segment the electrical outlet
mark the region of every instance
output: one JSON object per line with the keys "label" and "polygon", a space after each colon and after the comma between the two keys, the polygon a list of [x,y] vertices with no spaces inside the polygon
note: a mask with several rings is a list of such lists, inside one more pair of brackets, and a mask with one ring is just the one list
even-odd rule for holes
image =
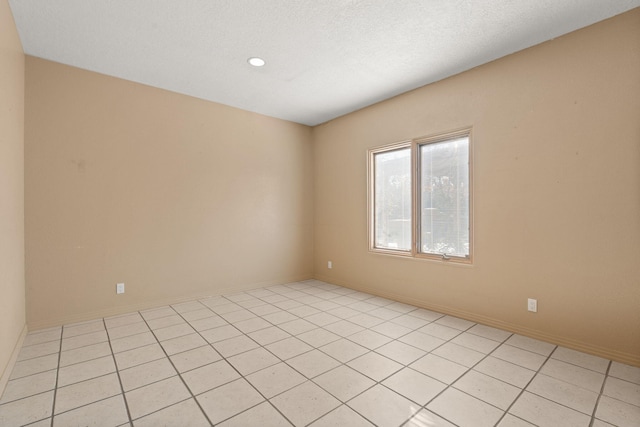
{"label": "electrical outlet", "polygon": [[538,300],[529,298],[528,301],[528,311],[535,312],[537,312],[537,301]]}
{"label": "electrical outlet", "polygon": [[332,269],[332,261],[328,261],[327,267],[329,268],[327,269]]}
{"label": "electrical outlet", "polygon": [[116,288],[116,293],[119,294],[123,294],[125,291],[125,284],[123,283],[117,283]]}

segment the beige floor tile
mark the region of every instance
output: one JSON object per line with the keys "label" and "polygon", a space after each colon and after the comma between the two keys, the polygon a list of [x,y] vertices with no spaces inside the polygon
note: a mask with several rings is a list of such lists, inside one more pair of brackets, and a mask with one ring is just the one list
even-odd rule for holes
{"label": "beige floor tile", "polygon": [[270,403],[264,402],[239,414],[218,425],[221,427],[245,427],[254,425],[258,425],[261,427],[290,427],[292,426]]}
{"label": "beige floor tile", "polygon": [[54,416],[54,426],[119,426],[129,422],[129,418],[126,409],[123,396],[118,395]]}
{"label": "beige floor tile", "polygon": [[569,349],[564,347],[557,347],[551,356],[552,359],[556,359],[604,374],[605,374],[609,365],[610,361],[606,359]]}
{"label": "beige floor tile", "polygon": [[208,344],[200,335],[196,333],[190,334],[171,339],[166,340],[161,342],[161,345],[165,352],[170,356],[177,353],[200,347]]}
{"label": "beige floor tile", "polygon": [[599,400],[595,415],[596,418],[604,421],[619,427],[637,427],[640,423],[640,406],[632,405],[603,395]]}
{"label": "beige floor tile", "polygon": [[56,389],[55,414],[59,414],[103,399],[121,394],[121,389],[117,374],[113,373],[107,375]]}
{"label": "beige floor tile", "polygon": [[502,343],[513,334],[510,332],[480,324],[476,324],[476,325],[466,331],[469,333],[500,342]]}
{"label": "beige floor tile", "polygon": [[403,427],[456,427],[455,425],[449,422],[443,418],[426,409],[422,409],[407,422]]}
{"label": "beige floor tile", "polygon": [[16,360],[18,362],[40,357],[52,354],[57,354],[60,350],[60,343],[56,341],[49,342],[28,346],[21,349]]}
{"label": "beige floor tile", "polygon": [[312,350],[313,348],[307,344],[295,337],[291,337],[284,339],[265,346],[267,349],[281,359],[286,360]]}
{"label": "beige floor tile", "polygon": [[131,324],[137,323],[144,320],[138,312],[129,313],[106,318],[104,320],[105,324],[108,329],[115,328]]}
{"label": "beige floor tile", "polygon": [[528,384],[535,374],[535,371],[523,367],[500,359],[489,356],[483,360],[474,367],[474,370],[485,374],[520,388],[524,388]]}
{"label": "beige floor tile", "polygon": [[187,323],[183,323],[159,329],[155,329],[154,333],[158,341],[162,342],[168,340],[178,337],[191,334],[196,331]]}
{"label": "beige floor tile", "polygon": [[332,370],[325,373],[315,378],[314,382],[339,399],[344,402],[349,400],[369,388],[376,384],[374,381],[346,365],[342,365]]}
{"label": "beige floor tile", "polygon": [[207,307],[197,301],[189,301],[185,302],[171,305],[174,310],[179,313],[184,314],[200,310]]}
{"label": "beige floor tile", "polygon": [[484,358],[485,354],[459,345],[452,342],[447,342],[433,351],[432,354],[436,355],[459,364],[468,367],[472,367]]}
{"label": "beige floor tile", "polygon": [[501,344],[496,341],[475,335],[468,332],[464,332],[451,340],[452,343],[477,351],[486,355],[491,352]]}
{"label": "beige floor tile", "polygon": [[317,385],[309,381],[298,386],[271,399],[271,403],[291,421],[296,426],[303,426],[310,423],[324,415],[340,405],[340,402]]}
{"label": "beige floor tile", "polygon": [[263,329],[247,334],[251,338],[258,343],[263,346],[279,341],[286,338],[290,337],[291,335],[277,327],[274,326]]}
{"label": "beige floor tile", "polygon": [[189,323],[196,331],[201,332],[218,327],[220,327],[229,324],[225,320],[217,315],[213,315],[213,316],[197,320],[191,321]]}
{"label": "beige floor tile", "polygon": [[392,341],[391,338],[376,332],[369,330],[365,330],[354,334],[349,337],[349,340],[353,341],[368,349],[373,350],[384,345]]}
{"label": "beige floor tile", "polygon": [[[516,417],[511,414],[505,414],[505,415],[498,425],[497,427],[535,427],[535,425]],[[594,427],[596,427],[594,423]]]}
{"label": "beige floor tile", "polygon": [[347,406],[346,405],[342,405],[335,409],[310,425],[310,427],[338,427],[342,426],[357,427],[373,427],[375,426],[365,419],[359,414]]}
{"label": "beige floor tile", "polygon": [[163,358],[120,371],[120,377],[124,391],[126,392],[176,375],[177,373],[170,362],[168,358]]}
{"label": "beige floor tile", "polygon": [[328,325],[323,328],[343,337],[347,337],[361,331],[365,329],[364,327],[355,324],[347,320],[342,320]]}
{"label": "beige floor tile", "polygon": [[394,427],[398,426],[415,415],[421,408],[413,402],[381,385],[376,385],[348,402],[349,406],[377,426],[382,427]]}
{"label": "beige floor tile", "polygon": [[262,318],[272,324],[277,325],[288,322],[293,321],[298,319],[298,316],[291,313],[283,310],[277,309],[279,311],[268,314],[262,316]]}
{"label": "beige floor tile", "polygon": [[245,376],[280,362],[278,358],[268,351],[261,347],[228,358],[227,360],[241,375]]}
{"label": "beige floor tile", "polygon": [[267,328],[272,326],[272,324],[265,320],[258,317],[254,317],[249,319],[234,323],[234,326],[241,331],[246,334],[263,329]]}
{"label": "beige floor tile", "polygon": [[240,376],[227,361],[221,360],[211,364],[183,373],[182,377],[193,394],[196,395],[230,382],[239,378]]}
{"label": "beige floor tile", "polygon": [[249,375],[246,378],[251,384],[267,398],[271,398],[296,386],[306,381],[306,378],[284,363],[279,363]]}
{"label": "beige floor tile", "polygon": [[338,361],[318,350],[313,350],[287,360],[287,363],[305,376],[310,379],[327,371],[341,364]]}
{"label": "beige floor tile", "polygon": [[13,401],[52,390],[56,387],[56,370],[52,370],[21,378],[8,381],[0,400],[0,404],[4,404]]}
{"label": "beige floor tile", "polygon": [[62,343],[61,350],[64,351],[70,350],[102,342],[108,341],[108,337],[106,331],[104,328],[102,330],[85,334],[73,336],[69,338],[63,338]]}
{"label": "beige floor tile", "polygon": [[216,342],[211,345],[217,350],[216,351],[226,358],[259,347],[259,345],[245,335],[240,335],[240,336],[221,341]]}
{"label": "beige floor tile", "polygon": [[234,323],[243,321],[251,318],[255,318],[256,316],[255,314],[248,310],[241,308],[240,310],[236,310],[231,312],[223,313],[217,313],[228,322],[233,324]]}
{"label": "beige floor tile", "polygon": [[175,310],[168,306],[156,308],[141,311],[140,313],[145,320],[147,321],[176,314]]}
{"label": "beige floor tile", "polygon": [[205,330],[206,331],[201,332],[202,337],[210,343],[214,343],[225,340],[242,335],[240,331],[231,325],[228,324],[221,326]]}
{"label": "beige floor tile", "polygon": [[598,394],[576,386],[559,380],[542,374],[537,374],[528,386],[526,390],[537,395],[586,414],[590,416],[593,412],[598,398]]}
{"label": "beige floor tile", "polygon": [[63,351],[60,355],[60,367],[63,367],[78,363],[111,355],[111,348],[108,342],[100,343],[67,351]]}
{"label": "beige floor tile", "polygon": [[381,381],[404,367],[402,365],[374,352],[369,352],[347,363],[348,366],[371,378],[376,381]]}
{"label": "beige floor tile", "polygon": [[266,304],[250,308],[249,309],[250,311],[258,316],[264,316],[270,314],[276,313],[282,311],[281,309],[270,304],[266,303]]}
{"label": "beige floor tile", "polygon": [[430,352],[437,348],[446,342],[446,341],[438,338],[418,331],[415,331],[400,338],[399,341],[409,345],[413,346],[422,350],[426,352]]}
{"label": "beige floor tile", "polygon": [[447,315],[442,317],[435,321],[436,323],[458,329],[463,331],[467,330],[476,324],[470,321],[452,316]]}
{"label": "beige floor tile", "polygon": [[366,348],[359,345],[346,339],[341,339],[318,348],[323,352],[343,363],[345,363],[368,352]]}
{"label": "beige floor tile", "polygon": [[138,334],[118,339],[111,340],[111,346],[114,353],[118,353],[140,347],[146,346],[157,342],[154,336],[151,332],[147,332]]}
{"label": "beige floor tile", "polygon": [[468,369],[463,366],[443,358],[430,354],[428,354],[408,366],[422,373],[438,380],[446,384],[451,384],[466,372]]}
{"label": "beige floor tile", "polygon": [[385,320],[371,315],[366,313],[361,313],[349,318],[348,321],[364,328],[370,328],[385,322]]}
{"label": "beige floor tile", "polygon": [[382,382],[382,384],[399,394],[423,406],[445,389],[447,385],[409,368],[404,368]]}
{"label": "beige floor tile", "polygon": [[333,333],[322,328],[317,328],[310,331],[297,335],[297,338],[305,342],[313,347],[319,347],[321,346],[337,340],[341,338],[340,336]]}
{"label": "beige floor tile", "polygon": [[175,376],[125,393],[125,397],[127,401],[131,416],[135,423],[136,419],[172,405],[181,401],[188,399],[190,395],[183,383],[177,376]]}
{"label": "beige floor tile", "polygon": [[640,367],[631,366],[613,361],[609,371],[609,375],[621,379],[638,384],[640,384]]}
{"label": "beige floor tile", "polygon": [[19,362],[16,362],[10,376],[11,380],[20,378],[39,373],[54,369],[56,369],[58,365],[58,353],[48,355],[39,357]]}
{"label": "beige floor tile", "polygon": [[384,307],[381,307],[368,312],[368,314],[382,319],[386,321],[396,318],[402,315],[404,315],[403,314],[397,311]]}
{"label": "beige floor tile", "polygon": [[631,383],[614,377],[608,377],[605,383],[603,394],[618,400],[620,400],[633,405],[640,406],[640,384]]}
{"label": "beige floor tile", "polygon": [[63,339],[91,333],[104,331],[105,329],[104,323],[102,319],[98,319],[100,320],[95,320],[73,324],[63,326],[63,333],[62,335]]}
{"label": "beige floor tile", "polygon": [[173,314],[166,316],[153,319],[147,321],[147,323],[151,329],[155,331],[155,330],[164,328],[172,326],[183,325],[187,323],[179,314],[173,313]]}
{"label": "beige floor tile", "polygon": [[399,341],[393,341],[376,349],[375,352],[381,354],[395,361],[404,365],[407,365],[424,356],[426,352],[417,348],[401,342]]}
{"label": "beige floor tile", "polygon": [[121,370],[167,357],[159,344],[155,343],[148,345],[114,354],[119,371]]}
{"label": "beige floor tile", "polygon": [[505,343],[518,348],[542,355],[543,356],[548,356],[552,353],[556,346],[555,345],[538,340],[520,335],[515,334],[505,341]]}
{"label": "beige floor tile", "polygon": [[139,322],[112,328],[108,329],[108,335],[110,340],[111,340],[150,331],[145,322],[141,320]]}
{"label": "beige floor tile", "polygon": [[180,402],[138,419],[134,423],[134,427],[165,427],[178,426],[201,427],[209,427],[210,423],[205,416],[196,403],[194,399],[189,399]]}
{"label": "beige floor tile", "polygon": [[[321,327],[342,320],[338,317],[325,312],[321,312],[316,314],[314,314],[306,317],[303,319],[314,324]],[[323,302],[324,304],[328,304],[327,302]],[[321,304],[323,303],[318,303]]]}
{"label": "beige floor tile", "polygon": [[533,394],[525,391],[516,401],[510,409],[509,413],[534,424],[541,427],[558,427],[558,420],[562,420],[563,427],[588,427],[591,419],[589,416]]}
{"label": "beige floor tile", "polygon": [[221,359],[221,357],[211,346],[208,345],[201,347],[175,354],[170,357],[178,372],[183,373],[188,371],[217,361]]}
{"label": "beige floor tile", "polygon": [[410,316],[417,317],[424,320],[431,322],[435,321],[440,318],[444,316],[442,313],[440,313],[425,309],[419,309],[413,311],[409,313]]}
{"label": "beige floor tile", "polygon": [[239,379],[197,396],[198,401],[212,423],[217,424],[238,414],[264,401],[263,397],[244,379]]}
{"label": "beige floor tile", "polygon": [[41,344],[47,342],[56,341],[60,341],[61,337],[62,328],[57,328],[55,329],[41,332],[37,331],[31,332],[26,335],[23,343],[23,347],[25,347],[37,344]]}
{"label": "beige floor tile", "polygon": [[471,370],[454,383],[453,387],[481,400],[499,408],[503,410],[507,410],[513,401],[517,398],[521,391],[521,389],[484,374]]}
{"label": "beige floor tile", "polygon": [[291,321],[279,324],[278,326],[285,331],[294,336],[314,329],[317,327],[316,325],[303,319],[297,319]]}
{"label": "beige floor tile", "polygon": [[54,391],[50,391],[44,393],[0,405],[0,426],[20,426],[50,417],[52,413]]}
{"label": "beige floor tile", "polygon": [[453,388],[449,388],[427,405],[427,409],[439,415],[461,427],[489,427],[494,426],[503,415],[503,411],[482,401]]}
{"label": "beige floor tile", "polygon": [[545,361],[545,357],[535,353],[515,347],[505,344],[503,344],[492,352],[491,356],[523,367],[532,370],[537,371]]}
{"label": "beige floor tile", "polygon": [[116,371],[116,367],[112,355],[108,355],[103,357],[63,367],[59,369],[58,380],[58,387],[61,387],[90,379],[108,374]]}
{"label": "beige floor tile", "polygon": [[463,333],[461,330],[443,325],[435,323],[430,323],[419,329],[417,331],[445,340],[450,340],[459,335]]}
{"label": "beige floor tile", "polygon": [[392,322],[385,322],[370,328],[372,331],[376,332],[393,339],[396,339],[409,333],[412,332],[412,329],[396,324]]}
{"label": "beige floor tile", "polygon": [[549,359],[539,372],[543,374],[594,392],[599,393],[602,387],[605,377],[604,375],[584,368],[553,359]]}

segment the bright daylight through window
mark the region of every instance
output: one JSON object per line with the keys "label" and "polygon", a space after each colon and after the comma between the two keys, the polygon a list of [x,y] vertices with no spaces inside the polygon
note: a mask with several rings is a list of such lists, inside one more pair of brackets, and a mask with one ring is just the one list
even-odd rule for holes
{"label": "bright daylight through window", "polygon": [[369,197],[370,205],[370,250],[409,256],[471,262],[472,234],[471,183],[471,154],[470,129],[438,136],[418,139],[369,151],[370,181]]}

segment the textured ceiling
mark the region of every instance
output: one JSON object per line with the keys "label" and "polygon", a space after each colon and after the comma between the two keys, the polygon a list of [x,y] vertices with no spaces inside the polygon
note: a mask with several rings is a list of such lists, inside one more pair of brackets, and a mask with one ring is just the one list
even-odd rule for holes
{"label": "textured ceiling", "polygon": [[[26,54],[256,112],[309,125],[317,124],[575,30],[639,6],[640,0],[134,0],[9,0]],[[246,60],[252,56],[263,57],[268,63],[260,69],[249,66]]]}

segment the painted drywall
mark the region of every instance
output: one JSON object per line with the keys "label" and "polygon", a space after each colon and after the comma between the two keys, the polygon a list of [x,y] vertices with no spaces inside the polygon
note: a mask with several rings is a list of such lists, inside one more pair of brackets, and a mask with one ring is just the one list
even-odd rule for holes
{"label": "painted drywall", "polygon": [[[332,121],[314,128],[315,200],[315,277],[326,281],[368,291],[508,329],[628,363],[640,363],[640,8],[622,15]],[[472,266],[385,256],[367,251],[367,149],[408,139],[440,133],[473,126],[474,165],[474,262]],[[538,313],[527,312],[527,298],[538,299]],[[334,268],[326,268],[330,259]]]}
{"label": "painted drywall", "polygon": [[[199,296],[311,278],[313,266],[313,221],[311,128],[27,56],[26,62],[25,135],[25,182],[27,319],[30,329],[119,313]],[[125,294],[116,295],[116,286],[120,282],[125,283]]]}
{"label": "painted drywall", "polygon": [[[0,199],[0,378],[6,380],[4,373],[10,362],[25,326],[25,279],[24,244],[24,54],[7,0],[0,0]],[[0,382],[0,394],[4,387]]]}

